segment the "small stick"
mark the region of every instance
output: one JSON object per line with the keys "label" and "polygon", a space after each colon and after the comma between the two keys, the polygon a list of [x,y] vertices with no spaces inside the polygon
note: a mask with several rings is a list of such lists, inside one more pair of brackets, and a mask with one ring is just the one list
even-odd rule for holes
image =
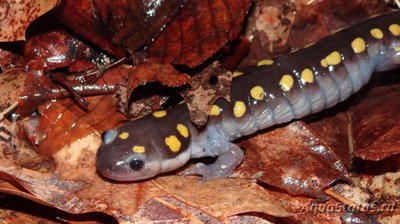
{"label": "small stick", "polygon": [[0,113],[0,121],[1,121],[3,120],[5,115],[8,114],[8,113],[16,108],[18,104],[18,102],[16,102],[13,104],[12,105],[1,112]]}

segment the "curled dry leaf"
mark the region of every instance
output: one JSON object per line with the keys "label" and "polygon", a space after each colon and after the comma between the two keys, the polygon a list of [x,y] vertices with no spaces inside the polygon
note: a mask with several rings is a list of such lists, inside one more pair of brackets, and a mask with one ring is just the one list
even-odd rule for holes
{"label": "curled dry leaf", "polygon": [[1,42],[25,40],[25,31],[29,24],[35,19],[43,14],[47,12],[59,4],[59,0],[39,0],[17,1],[7,0],[2,2],[0,8],[0,40]]}
{"label": "curled dry leaf", "polygon": [[181,94],[185,100],[188,106],[190,113],[191,120],[198,126],[204,125],[207,121],[209,113],[211,109],[212,105],[218,98],[222,97],[230,101],[230,84],[232,80],[232,73],[228,72],[221,68],[220,64],[214,63],[192,78],[191,83],[192,88],[186,91]]}
{"label": "curled dry leaf", "polygon": [[348,173],[341,162],[327,145],[305,124],[301,122],[294,122],[286,127],[274,130],[254,137],[241,143],[241,145],[245,150],[246,157],[243,163],[237,170],[235,176],[254,178],[275,187],[283,189],[292,195],[307,195],[315,197],[320,197],[324,196],[323,190],[335,181],[340,179],[344,180],[348,180]]}
{"label": "curled dry leaf", "polygon": [[168,87],[176,87],[184,85],[188,83],[190,79],[188,75],[178,72],[171,64],[159,64],[151,60],[142,63],[137,66],[130,67],[126,72],[125,83],[118,86],[117,92],[114,96],[119,110],[120,111],[127,116],[134,118],[139,116],[143,116],[155,110],[161,108],[161,97],[157,96],[148,97],[140,100],[135,99],[131,99],[132,92],[141,84],[157,81]]}
{"label": "curled dry leaf", "polygon": [[38,34],[27,40],[26,44],[24,48],[25,67],[31,70],[38,70],[49,71],[58,68],[68,67],[75,63],[78,60],[88,56],[86,52],[90,51],[90,47],[72,35],[63,30],[58,29],[43,33]]}
{"label": "curled dry leaf", "polygon": [[171,87],[175,87],[184,85],[188,83],[190,79],[188,75],[181,73],[174,69],[173,65],[167,64],[160,64],[156,62],[152,61],[147,61],[149,62],[144,62],[137,66],[131,68],[128,75],[128,88],[127,97],[129,100],[129,97],[132,92],[138,85],[149,82],[158,81],[164,85]]}

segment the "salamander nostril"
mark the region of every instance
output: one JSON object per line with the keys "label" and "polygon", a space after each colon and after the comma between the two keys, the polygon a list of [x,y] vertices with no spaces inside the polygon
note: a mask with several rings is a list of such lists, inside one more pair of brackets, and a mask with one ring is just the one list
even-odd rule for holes
{"label": "salamander nostril", "polygon": [[130,161],[129,166],[130,164],[131,169],[137,171],[141,169],[143,167],[144,163],[143,161],[138,159],[133,159],[135,160]]}

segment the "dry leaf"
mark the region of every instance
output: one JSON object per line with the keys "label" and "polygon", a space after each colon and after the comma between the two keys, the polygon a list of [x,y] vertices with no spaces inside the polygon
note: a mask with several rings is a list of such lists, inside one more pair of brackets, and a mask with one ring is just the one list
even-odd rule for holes
{"label": "dry leaf", "polygon": [[7,0],[2,2],[0,8],[0,42],[10,41],[14,41],[25,40],[25,33],[26,29],[31,22],[38,17],[47,12],[59,4],[59,0],[37,0],[17,1]]}

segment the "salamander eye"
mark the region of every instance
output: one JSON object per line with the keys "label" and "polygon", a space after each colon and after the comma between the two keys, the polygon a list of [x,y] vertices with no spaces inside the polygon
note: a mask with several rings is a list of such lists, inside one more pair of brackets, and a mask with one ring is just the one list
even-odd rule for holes
{"label": "salamander eye", "polygon": [[130,164],[131,169],[137,171],[141,169],[143,167],[144,163],[143,161],[138,159],[133,159],[135,160],[130,161],[129,166]]}

